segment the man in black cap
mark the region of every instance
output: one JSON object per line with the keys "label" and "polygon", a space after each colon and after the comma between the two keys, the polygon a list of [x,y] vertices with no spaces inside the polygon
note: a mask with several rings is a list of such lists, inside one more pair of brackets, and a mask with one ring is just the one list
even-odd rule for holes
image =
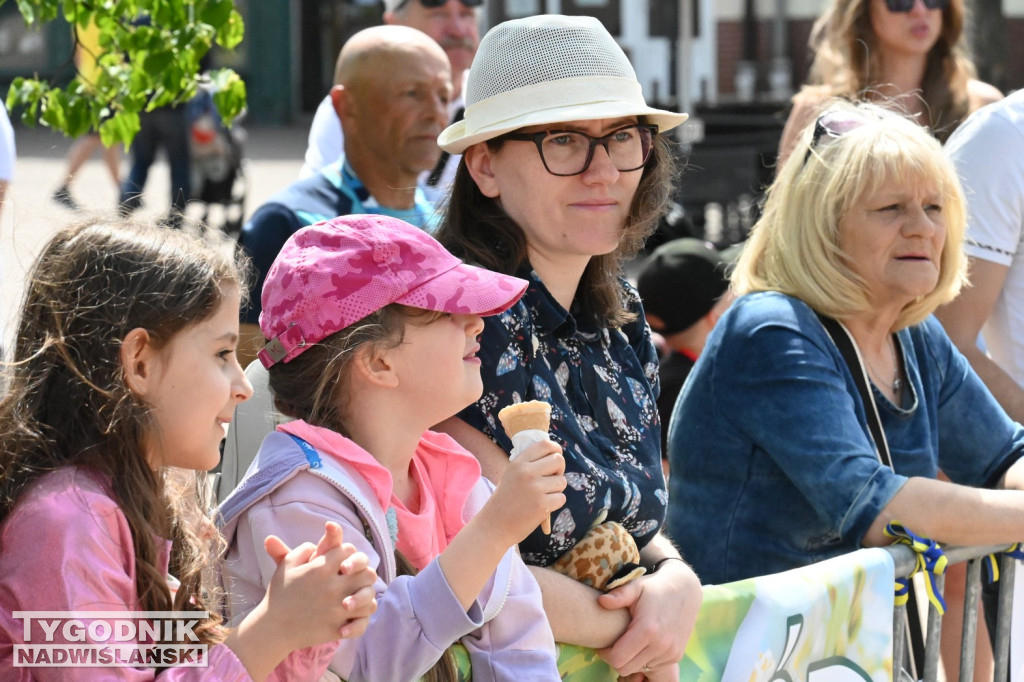
{"label": "man in black cap", "polygon": [[644,260],[638,273],[637,288],[643,304],[647,321],[653,330],[664,338],[666,347],[660,362],[659,374],[661,389],[657,404],[662,424],[663,467],[668,475],[668,465],[664,456],[669,422],[676,400],[690,371],[704,347],[707,336],[732,300],[728,292],[728,267],[738,249],[733,248],[721,253],[709,242],[690,238],[681,238],[663,244]]}

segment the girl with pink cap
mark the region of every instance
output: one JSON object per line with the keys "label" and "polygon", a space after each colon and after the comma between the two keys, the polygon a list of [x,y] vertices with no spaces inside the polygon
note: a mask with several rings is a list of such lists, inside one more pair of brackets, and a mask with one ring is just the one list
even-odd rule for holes
{"label": "girl with pink cap", "polygon": [[469,653],[474,680],[557,680],[554,641],[542,607],[540,589],[516,551],[516,544],[565,500],[562,449],[548,439],[532,445],[517,458],[497,488],[482,478],[478,461],[448,436],[428,429],[479,398],[482,389],[478,338],[485,316],[500,313],[519,299],[527,284],[522,280],[463,264],[422,230],[386,216],[345,216],[302,229],[288,240],[269,271],[262,294],[261,329],[268,342],[258,356],[267,369],[276,409],[294,419],[267,436],[245,478],[220,507],[229,543],[226,574],[234,613],[243,615],[255,606],[272,573],[258,550],[268,533],[296,543],[314,539],[326,520],[339,522],[347,538],[368,555],[379,577],[375,586],[379,608],[362,638],[341,642],[330,669],[348,681],[371,680],[455,679],[450,646],[460,641]]}

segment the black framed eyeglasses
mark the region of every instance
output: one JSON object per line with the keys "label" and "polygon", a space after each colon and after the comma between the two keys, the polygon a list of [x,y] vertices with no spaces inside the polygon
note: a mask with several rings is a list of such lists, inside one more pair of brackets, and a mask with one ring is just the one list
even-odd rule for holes
{"label": "black framed eyeglasses", "polygon": [[[432,9],[445,5],[448,0],[417,0],[423,7]],[[483,0],[460,0],[461,4],[470,8],[474,8],[482,5]],[[396,7],[399,9],[407,5],[410,0],[405,0]]]}
{"label": "black framed eyeglasses", "polygon": [[[893,13],[906,13],[912,10],[916,0],[886,0],[886,5],[888,10]],[[940,9],[945,10],[949,5],[949,0],[923,0],[926,8],[930,10]]]}
{"label": "black framed eyeglasses", "polygon": [[616,170],[623,172],[639,170],[645,165],[650,156],[654,138],[658,131],[656,125],[634,124],[616,129],[604,136],[594,137],[580,131],[566,130],[549,130],[532,133],[510,133],[503,135],[502,139],[518,141],[532,141],[536,146],[547,171],[554,176],[570,176],[582,174],[590,167],[596,146],[603,146]]}
{"label": "black framed eyeglasses", "polygon": [[864,124],[867,120],[860,114],[850,111],[828,111],[819,116],[816,121],[810,144],[807,150],[803,162],[803,166],[807,163],[813,150],[818,146],[823,138],[838,138]]}

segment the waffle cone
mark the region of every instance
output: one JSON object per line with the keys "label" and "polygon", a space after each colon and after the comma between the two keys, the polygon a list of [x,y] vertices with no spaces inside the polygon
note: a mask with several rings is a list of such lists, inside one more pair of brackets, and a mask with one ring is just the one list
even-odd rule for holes
{"label": "waffle cone", "polygon": [[551,407],[549,403],[534,400],[507,406],[498,412],[498,416],[504,427],[507,434],[511,437],[523,430],[534,429],[546,432],[549,431]]}
{"label": "waffle cone", "polygon": [[[533,400],[507,406],[498,412],[498,416],[503,425],[508,436],[513,439],[521,431],[532,430],[541,431],[545,433],[549,431],[551,408],[549,403]],[[550,534],[551,530],[550,518],[545,518],[540,526],[545,534]]]}

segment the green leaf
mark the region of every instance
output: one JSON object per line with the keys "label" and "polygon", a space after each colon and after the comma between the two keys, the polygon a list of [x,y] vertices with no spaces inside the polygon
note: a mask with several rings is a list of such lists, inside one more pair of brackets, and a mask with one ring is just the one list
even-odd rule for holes
{"label": "green leaf", "polygon": [[185,70],[177,63],[172,63],[163,72],[157,82],[166,90],[170,92],[170,101],[172,101],[187,90],[189,80],[186,76]]}
{"label": "green leaf", "polygon": [[61,90],[55,89],[50,89],[46,93],[41,102],[41,121],[47,126],[56,130],[65,130],[65,110],[64,108],[67,98],[66,94]]}
{"label": "green leaf", "polygon": [[213,101],[225,124],[230,126],[234,119],[245,109],[247,92],[244,81],[232,69],[223,69],[212,73],[212,80],[215,85]]}
{"label": "green leaf", "polygon": [[142,65],[148,75],[154,80],[160,80],[175,60],[175,56],[171,51],[164,51],[148,53],[142,63]]}
{"label": "green leaf", "polygon": [[234,3],[230,0],[211,0],[204,5],[200,14],[200,20],[214,27],[219,27],[228,21],[233,10],[234,12]]}
{"label": "green leaf", "polygon": [[218,30],[217,35],[217,42],[227,49],[232,50],[241,42],[244,36],[244,23],[242,15],[232,8],[228,21],[223,24]]}
{"label": "green leaf", "polygon": [[5,105],[8,110],[12,109],[13,107],[18,101],[16,89],[18,82],[23,80],[23,77],[18,77],[13,80],[11,85],[5,98]]}
{"label": "green leaf", "polygon": [[65,0],[63,4],[63,18],[70,24],[85,27],[90,23],[94,12],[91,3],[76,2],[75,0]]}
{"label": "green leaf", "polygon": [[43,24],[56,18],[60,11],[60,1],[52,0],[43,1],[39,0],[18,0],[17,4],[23,18],[27,24],[31,25],[35,23]]}
{"label": "green leaf", "polygon": [[18,0],[17,4],[20,12],[27,25],[30,25],[34,23],[36,19],[33,3],[28,0]]}
{"label": "green leaf", "polygon": [[70,98],[68,102],[65,106],[65,125],[64,132],[73,138],[77,138],[85,134],[93,128],[93,117],[90,109],[88,97],[79,96]]}
{"label": "green leaf", "polygon": [[5,102],[7,109],[10,110],[14,108],[18,103],[23,101],[26,79],[23,77],[17,77],[12,80]]}
{"label": "green leaf", "polygon": [[14,80],[8,94],[7,107],[12,110],[19,105],[24,107],[21,117],[23,123],[32,126],[36,125],[40,102],[48,86],[37,79],[27,79],[19,77]]}
{"label": "green leaf", "polygon": [[139,122],[139,116],[137,112],[121,111],[102,123],[99,130],[101,139],[104,145],[108,147],[118,142],[124,143],[127,149],[140,127]]}
{"label": "green leaf", "polygon": [[155,91],[149,102],[145,108],[146,113],[152,111],[158,108],[173,104],[176,98],[174,92],[163,87],[158,87]]}

